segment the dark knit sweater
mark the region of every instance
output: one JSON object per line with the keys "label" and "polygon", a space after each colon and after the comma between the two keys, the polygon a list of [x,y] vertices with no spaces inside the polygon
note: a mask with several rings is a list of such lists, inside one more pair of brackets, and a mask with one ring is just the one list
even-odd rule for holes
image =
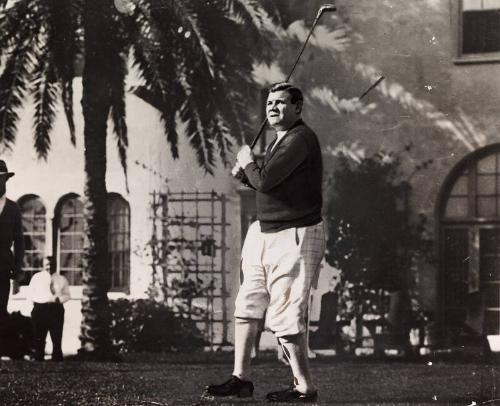
{"label": "dark knit sweater", "polygon": [[[0,215],[0,277],[10,277],[20,272],[22,268],[22,263],[24,252],[24,243],[20,209],[16,203],[7,199],[4,207]],[[12,252],[12,244],[14,247],[14,252]]]}
{"label": "dark knit sweater", "polygon": [[273,148],[275,141],[268,147],[263,163],[260,167],[254,162],[247,165],[244,171],[250,185],[256,189],[257,218],[260,222],[262,232],[275,232],[290,228],[314,225],[321,221],[322,198],[322,157],[319,143],[315,133],[300,120],[299,120]]}

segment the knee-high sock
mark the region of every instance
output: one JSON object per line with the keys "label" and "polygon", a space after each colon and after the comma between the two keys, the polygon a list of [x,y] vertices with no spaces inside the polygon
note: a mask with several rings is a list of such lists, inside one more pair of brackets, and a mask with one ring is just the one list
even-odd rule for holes
{"label": "knee-high sock", "polygon": [[309,367],[307,342],[305,333],[292,336],[280,337],[279,339],[286,357],[288,358],[294,377],[295,386],[298,391],[304,393],[308,393],[312,392],[316,389],[313,383]]}
{"label": "knee-high sock", "polygon": [[234,367],[233,374],[243,380],[248,380],[250,373],[251,353],[254,346],[257,333],[259,320],[255,319],[249,319],[235,318],[235,342]]}

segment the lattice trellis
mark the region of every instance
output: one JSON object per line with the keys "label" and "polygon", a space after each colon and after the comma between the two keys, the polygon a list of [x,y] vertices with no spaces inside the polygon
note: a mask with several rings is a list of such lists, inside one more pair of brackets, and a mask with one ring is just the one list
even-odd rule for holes
{"label": "lattice trellis", "polygon": [[226,229],[230,224],[226,222],[226,195],[213,192],[173,192],[169,191],[165,193],[152,193],[152,197],[154,249],[158,250],[156,254],[161,260],[156,266],[161,269],[163,282],[168,283],[174,279],[181,280],[190,279],[199,283],[204,287],[200,296],[196,297],[189,304],[189,317],[196,321],[211,349],[221,345],[228,345],[228,329],[227,304],[228,292],[226,282],[226,253],[228,249],[226,243]]}

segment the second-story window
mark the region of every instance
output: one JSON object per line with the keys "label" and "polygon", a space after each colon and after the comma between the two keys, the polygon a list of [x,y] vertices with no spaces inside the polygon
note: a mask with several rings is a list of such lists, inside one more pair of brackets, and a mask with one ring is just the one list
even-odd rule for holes
{"label": "second-story window", "polygon": [[479,56],[482,54],[490,55],[494,53],[500,52],[500,0],[462,0],[461,21],[461,47],[460,51],[462,56]]}

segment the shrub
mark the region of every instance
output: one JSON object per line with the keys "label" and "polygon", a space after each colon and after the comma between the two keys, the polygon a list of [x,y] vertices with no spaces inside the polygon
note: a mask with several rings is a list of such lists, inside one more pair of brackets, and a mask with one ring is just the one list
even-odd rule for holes
{"label": "shrub", "polygon": [[[421,215],[415,223],[409,220],[409,199],[411,187],[407,179],[403,179],[400,167],[400,159],[392,153],[381,152],[371,157],[364,157],[357,162],[351,161],[345,156],[341,155],[328,191],[328,223],[327,262],[342,271],[339,314],[347,320],[369,316],[384,317],[388,314],[391,323],[397,323],[406,318],[405,323],[409,322],[414,284],[416,260],[419,255],[425,255],[426,245],[424,240],[425,218]],[[398,292],[397,310],[388,299],[389,292]],[[432,161],[428,161],[416,167],[414,173],[427,167]]]}
{"label": "shrub", "polygon": [[150,299],[139,299],[135,300],[119,299],[110,302],[111,318],[111,338],[114,345],[122,352],[150,352],[171,351],[179,349],[189,349],[202,346],[206,343],[196,325],[196,321],[182,315],[176,314],[167,304]]}

